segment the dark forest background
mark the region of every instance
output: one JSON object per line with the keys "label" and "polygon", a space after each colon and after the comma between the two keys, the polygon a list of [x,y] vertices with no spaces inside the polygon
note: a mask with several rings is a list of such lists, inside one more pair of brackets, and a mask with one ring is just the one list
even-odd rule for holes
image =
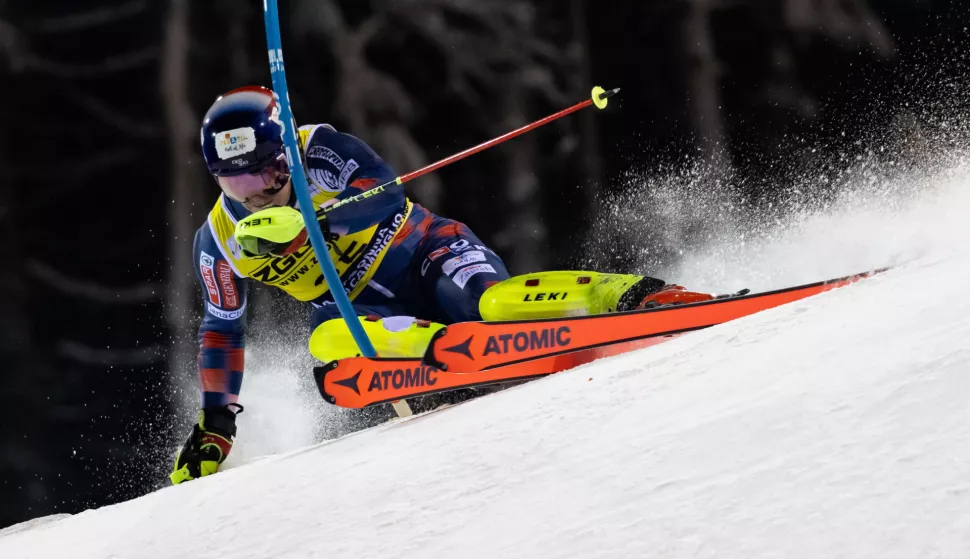
{"label": "dark forest background", "polygon": [[[660,0],[625,2],[577,0],[280,0],[283,42],[294,113],[300,123],[326,122],[365,139],[402,174],[586,98],[592,84],[624,89],[605,112],[584,111],[408,185],[412,197],[435,211],[468,223],[517,273],[577,263],[599,199],[629,188],[630,170],[672,172],[700,161],[725,173],[753,207],[768,203],[803,171],[828,158],[861,149],[859,139],[904,131],[932,84],[962,76],[968,22],[958,0]],[[243,84],[270,84],[259,0],[37,0],[29,3],[0,0],[0,189],[0,239],[4,248],[0,292],[0,526],[56,512],[72,512],[137,496],[163,485],[171,445],[184,435],[175,377],[194,374],[194,332],[198,318],[198,290],[191,272],[191,239],[218,194],[198,151],[199,118],[218,94]],[[623,269],[623,250],[604,258],[602,267]]]}

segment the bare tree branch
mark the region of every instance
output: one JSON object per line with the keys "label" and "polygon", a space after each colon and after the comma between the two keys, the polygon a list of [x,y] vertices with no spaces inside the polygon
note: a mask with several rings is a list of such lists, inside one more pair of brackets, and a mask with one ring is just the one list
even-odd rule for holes
{"label": "bare tree branch", "polygon": [[[302,0],[293,12],[293,25],[299,35],[318,35],[327,38],[339,70],[335,110],[349,125],[351,131],[366,138],[394,165],[410,169],[428,163],[426,153],[409,131],[417,116],[416,107],[428,105],[425,99],[417,99],[404,87],[405,79],[390,70],[378,69],[368,57],[369,50],[391,36],[397,41],[419,42],[422,47],[433,51],[433,69],[443,74],[438,94],[459,98],[467,107],[470,123],[486,137],[526,124],[533,100],[562,106],[567,100],[550,67],[560,64],[565,57],[561,50],[539,39],[535,34],[536,11],[529,1],[483,2],[479,0],[397,0],[374,3],[371,16],[355,26],[348,25],[339,3],[332,0]],[[514,147],[502,147],[503,165],[492,174],[502,184],[496,191],[505,193],[505,199],[518,200],[508,220],[518,225],[498,242],[515,250],[513,267],[524,270],[543,265],[546,252],[537,249],[546,241],[538,183],[532,171],[536,154],[535,137],[519,140]],[[438,177],[431,176],[408,188],[433,209],[444,195]]]}
{"label": "bare tree branch", "polygon": [[[596,149],[599,138],[598,116],[593,111],[585,110],[578,115],[580,133],[586,146],[580,154],[583,165],[583,175],[587,182],[581,186],[584,197],[583,201],[585,214],[594,201],[596,191],[603,179],[603,166],[599,149]],[[576,60],[576,71],[571,73],[573,86],[571,89],[577,94],[586,94],[591,84],[590,40],[586,18],[585,0],[570,0],[570,25],[574,42],[570,47],[570,56]],[[575,134],[565,135],[564,140],[575,144],[578,139]]]}
{"label": "bare tree branch", "polygon": [[710,23],[712,9],[714,2],[710,0],[687,0],[682,23],[683,50],[688,65],[687,74],[687,86],[689,118],[699,146],[705,159],[716,169],[725,169],[731,164],[726,159],[726,138],[721,110],[721,99],[719,85],[721,66],[716,56],[713,33]]}
{"label": "bare tree branch", "polygon": [[[334,2],[328,1],[300,3],[294,13],[294,22],[301,34],[322,33],[328,39],[339,66],[339,83],[336,103],[338,111],[349,125],[351,132],[367,138],[386,160],[399,169],[408,170],[420,167],[429,162],[425,152],[413,137],[408,128],[415,116],[414,101],[395,78],[374,68],[368,63],[365,52],[369,43],[392,25],[380,11],[351,31],[339,8]],[[409,188],[420,201],[432,209],[440,207],[442,190],[439,178],[432,176]]]}
{"label": "bare tree branch", "polygon": [[173,335],[173,346],[170,354],[169,369],[176,373],[186,370],[192,366],[195,353],[195,342],[191,330],[198,313],[194,306],[196,290],[192,246],[195,230],[199,222],[194,212],[205,207],[197,174],[188,165],[198,151],[198,120],[189,101],[189,56],[191,45],[188,0],[170,0],[165,29],[164,47],[160,79],[170,152],[170,164],[171,196],[173,203],[169,205],[168,218],[171,234],[168,250],[169,273],[167,279],[166,316]]}
{"label": "bare tree branch", "polygon": [[159,298],[164,285],[153,283],[147,283],[134,286],[116,287],[107,286],[72,277],[35,258],[28,258],[25,264],[25,271],[31,276],[43,282],[49,287],[68,295],[84,298],[96,302],[106,304],[142,304]]}
{"label": "bare tree branch", "polygon": [[785,0],[783,7],[784,25],[797,36],[824,35],[829,40],[847,48],[871,47],[874,51],[884,56],[892,56],[895,52],[895,46],[885,25],[867,5],[864,0],[816,0],[812,2],[801,0]]}
{"label": "bare tree branch", "polygon": [[134,0],[120,6],[95,8],[83,13],[79,13],[41,20],[28,21],[24,26],[25,32],[52,33],[72,32],[87,29],[98,26],[114,23],[141,13],[146,10],[149,4],[147,0]]}
{"label": "bare tree branch", "polygon": [[[246,44],[248,35],[247,25],[251,20],[247,17],[251,6],[251,2],[240,2],[236,0],[224,0],[223,4],[230,6],[227,10],[229,45],[241,45]],[[247,83],[250,70],[253,66],[250,62],[249,49],[239,48],[231,48],[229,54],[231,74],[235,82],[240,84]]]}
{"label": "bare tree branch", "polygon": [[48,60],[31,53],[27,53],[23,65],[23,69],[36,71],[48,74],[61,79],[94,78],[142,67],[154,61],[159,56],[159,47],[152,46],[120,55],[104,58],[101,62],[94,64],[69,64]]}
{"label": "bare tree branch", "polygon": [[164,133],[161,126],[150,122],[141,122],[122,114],[115,108],[110,106],[99,99],[84,92],[78,88],[67,84],[67,89],[70,94],[65,97],[74,102],[92,116],[121,132],[136,138],[160,138]]}
{"label": "bare tree branch", "polygon": [[35,176],[52,177],[56,179],[63,179],[69,176],[71,180],[62,185],[64,189],[59,191],[60,196],[70,192],[72,188],[81,188],[89,175],[117,165],[136,160],[140,155],[137,149],[129,147],[123,147],[109,151],[104,151],[93,156],[69,160],[58,160],[57,165],[50,165],[26,169],[15,169],[9,178],[18,179],[26,175]]}
{"label": "bare tree branch", "polygon": [[0,19],[0,50],[6,58],[12,71],[18,72],[24,69],[28,55],[24,37],[16,27],[4,20]]}
{"label": "bare tree branch", "polygon": [[69,340],[60,340],[57,345],[57,350],[60,355],[85,365],[102,366],[135,367],[144,367],[165,360],[166,350],[161,346],[156,344],[140,348],[113,349],[109,348],[94,348],[78,342]]}

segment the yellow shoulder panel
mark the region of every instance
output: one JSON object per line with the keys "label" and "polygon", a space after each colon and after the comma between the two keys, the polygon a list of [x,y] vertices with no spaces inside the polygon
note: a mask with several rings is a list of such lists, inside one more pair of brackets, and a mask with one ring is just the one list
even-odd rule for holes
{"label": "yellow shoulder panel", "polygon": [[299,127],[298,132],[298,138],[299,146],[301,150],[305,150],[306,146],[309,141],[310,137],[315,129],[317,125],[305,125]]}

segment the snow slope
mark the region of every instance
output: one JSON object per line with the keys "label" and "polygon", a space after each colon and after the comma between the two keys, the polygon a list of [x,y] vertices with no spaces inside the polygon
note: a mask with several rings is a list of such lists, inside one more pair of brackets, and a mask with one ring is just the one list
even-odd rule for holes
{"label": "snow slope", "polygon": [[[810,272],[812,257],[827,273],[799,281],[859,271],[853,264],[876,257],[897,267],[858,284],[683,337],[660,346],[602,361],[425,416],[382,426],[330,442],[269,458],[131,501],[0,535],[0,557],[114,558],[143,557],[232,558],[283,557],[634,557],[970,557],[970,274],[967,174],[891,214],[856,212],[848,219],[818,215],[828,247],[819,246],[809,220],[777,242],[760,246],[782,268]],[[780,272],[746,271],[756,278],[779,277]],[[794,242],[798,257],[782,249]]]}

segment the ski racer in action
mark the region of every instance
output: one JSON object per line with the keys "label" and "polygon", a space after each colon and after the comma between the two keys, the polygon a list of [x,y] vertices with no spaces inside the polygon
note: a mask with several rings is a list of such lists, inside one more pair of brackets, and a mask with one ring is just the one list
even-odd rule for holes
{"label": "ski racer in action", "polygon": [[[380,356],[422,356],[434,332],[442,325],[465,321],[499,320],[591,314],[710,300],[712,295],[691,292],[658,279],[636,275],[581,272],[547,272],[511,279],[501,258],[462,223],[436,215],[408,199],[399,183],[353,203],[336,204],[396,179],[396,173],[365,143],[326,124],[300,126],[298,138],[312,199],[334,263],[346,292]],[[208,169],[223,191],[194,239],[194,260],[204,299],[198,363],[201,386],[201,412],[177,458],[170,479],[175,484],[214,473],[230,452],[236,432],[235,415],[243,410],[237,402],[243,379],[247,296],[246,277],[273,286],[313,306],[310,352],[324,362],[360,353],[339,313],[306,232],[291,181],[282,136],[284,128],[273,92],[263,87],[242,87],[217,98],[204,117],[201,130],[202,150]],[[516,305],[488,295],[515,281]],[[557,286],[575,286],[568,301]]]}

